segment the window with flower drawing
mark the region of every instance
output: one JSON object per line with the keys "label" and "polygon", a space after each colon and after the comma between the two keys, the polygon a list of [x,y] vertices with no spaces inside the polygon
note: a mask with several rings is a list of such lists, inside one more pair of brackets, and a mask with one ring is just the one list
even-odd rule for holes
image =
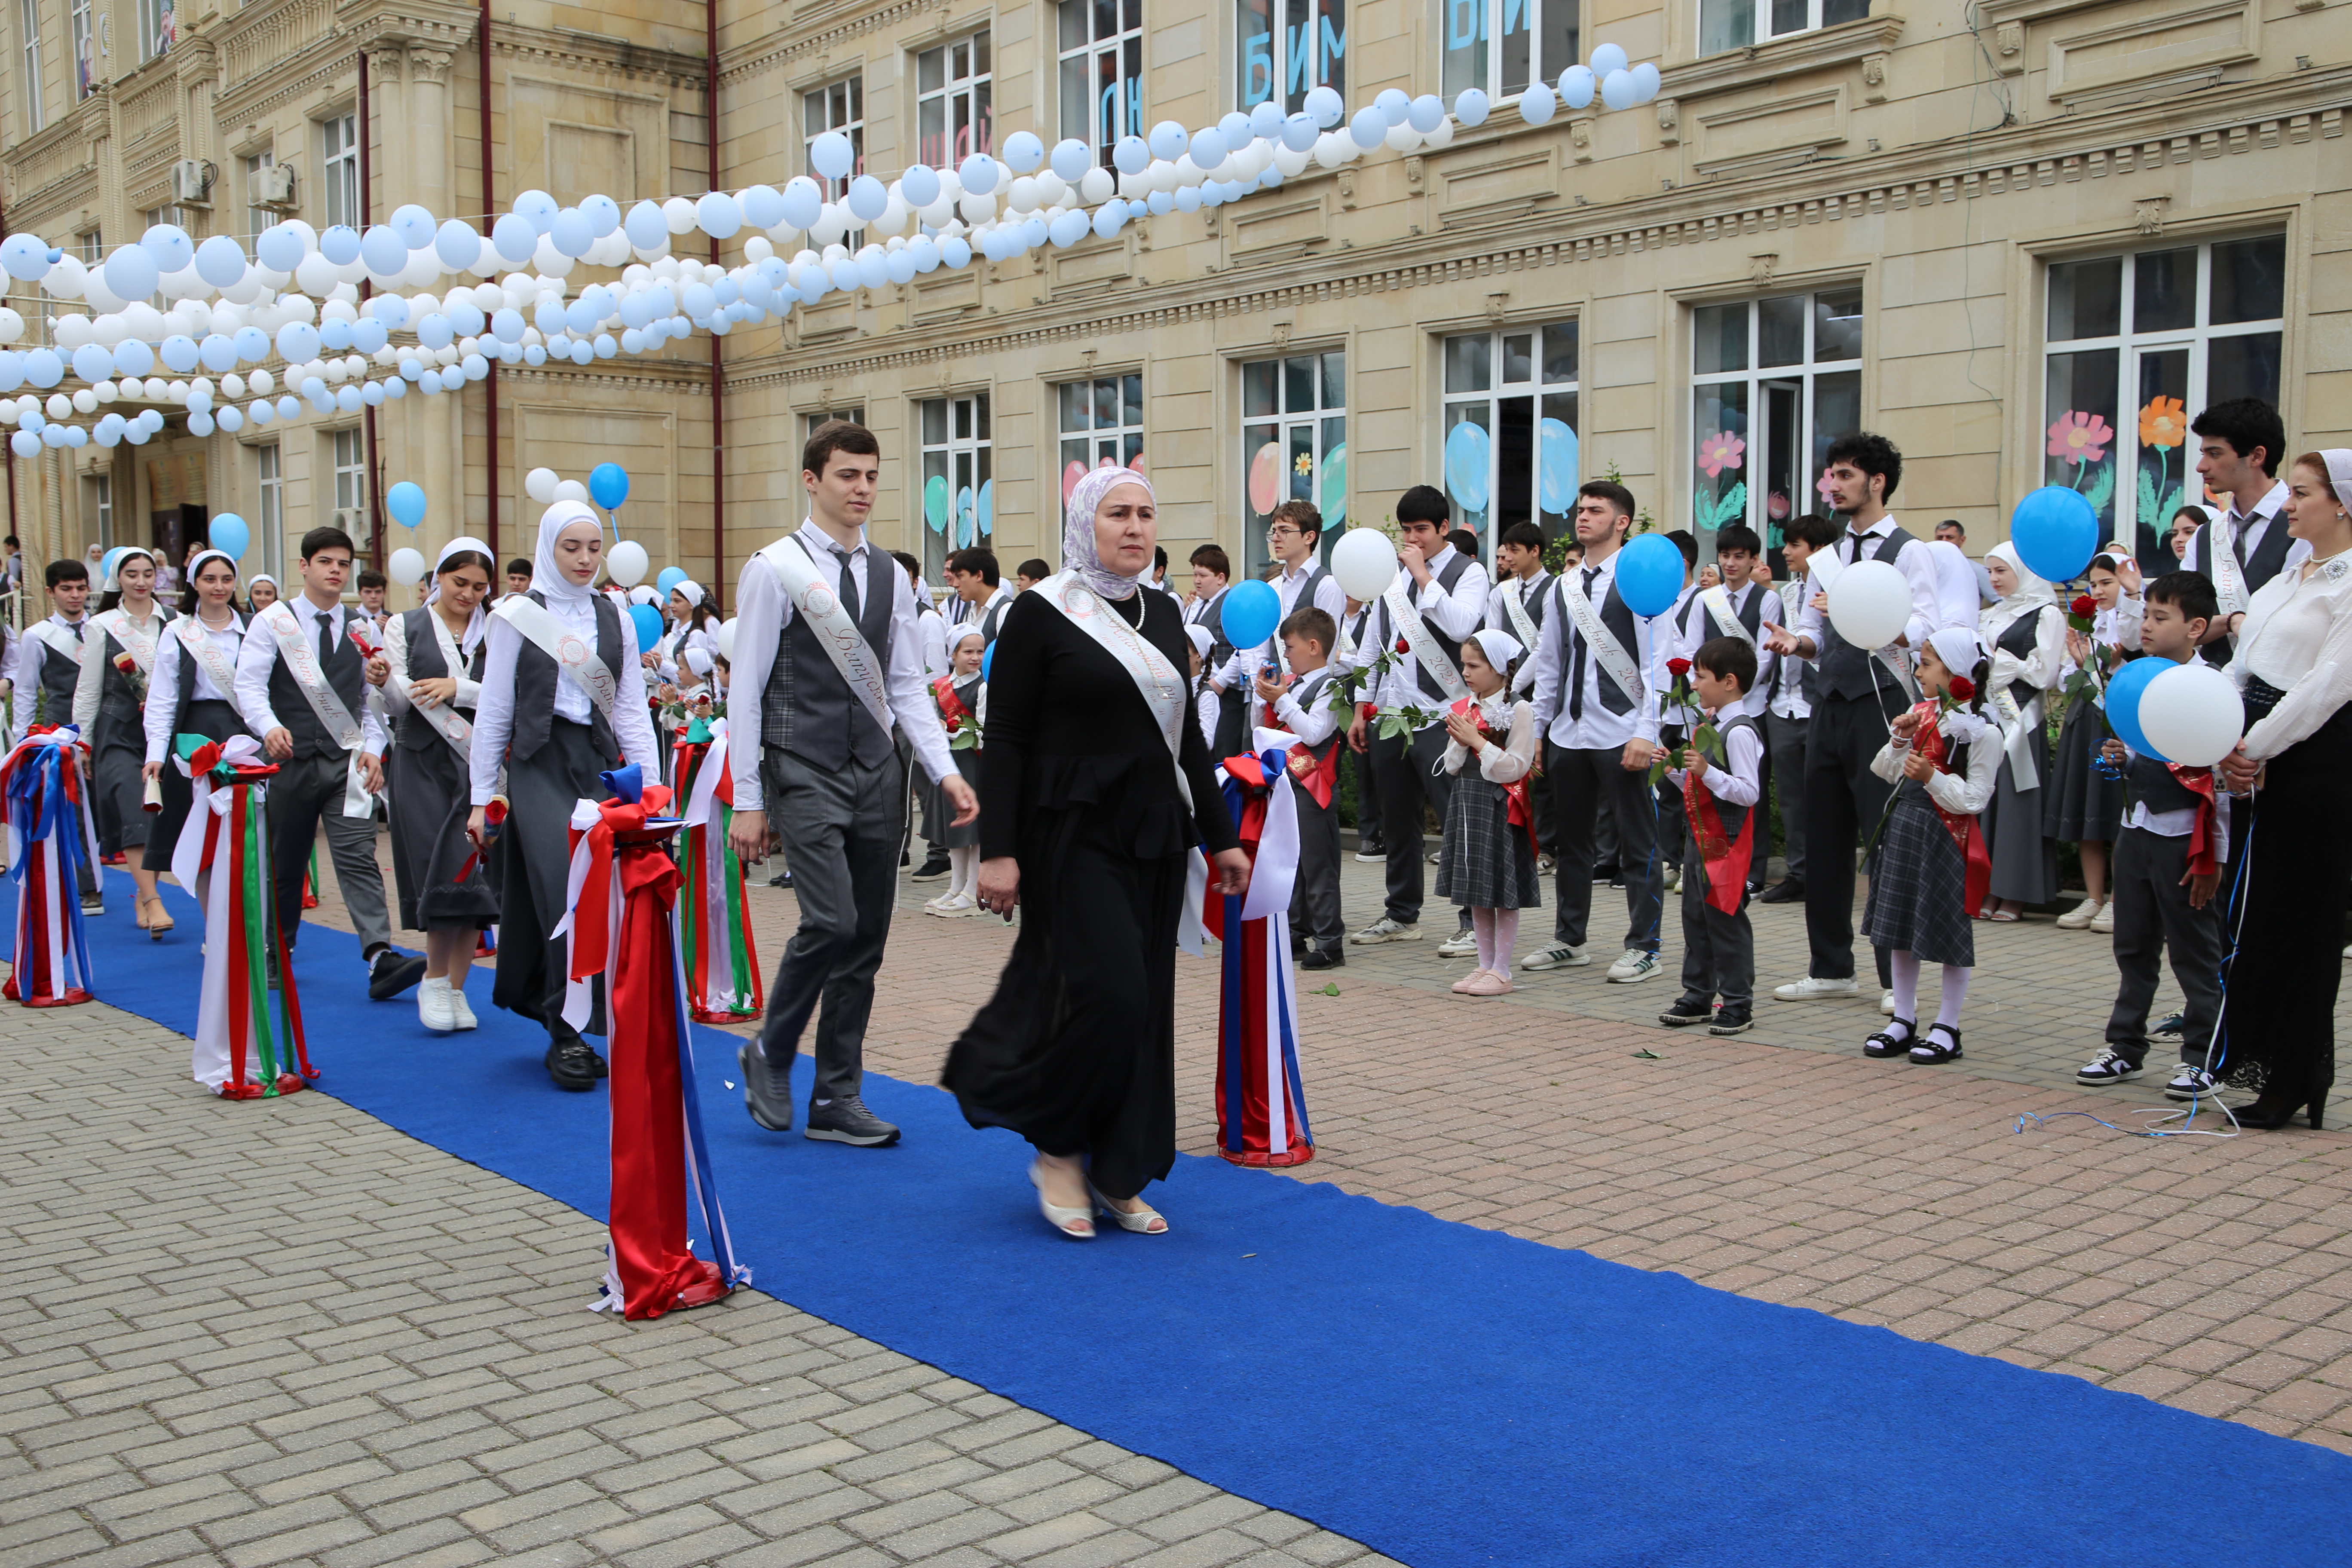
{"label": "window with flower drawing", "polygon": [[2047,268],[2043,391],[2044,481],[2083,492],[2101,518],[2102,540],[2126,540],[2150,574],[2175,564],[2166,540],[2170,518],[2185,501],[2204,500],[2188,424],[2206,405],[2245,395],[2276,402],[2280,387],[2285,260],[2282,234],[2053,262]]}
{"label": "window with flower drawing", "polygon": [[1579,481],[1579,322],[1570,321],[1446,337],[1443,343],[1443,473],[1455,523],[1475,533],[1490,563],[1495,541],[1502,531],[1518,522],[1537,522],[1549,541],[1568,530]]}
{"label": "window with flower drawing", "polygon": [[1689,525],[1699,542],[1702,561],[1713,559],[1716,532],[1735,521],[1752,527],[1764,540],[1778,573],[1783,526],[1791,516],[1822,507],[1821,490],[1830,443],[1861,427],[1864,293],[1857,284],[1802,293],[1700,306],[1692,310],[1693,467]]}
{"label": "window with flower drawing", "polygon": [[1322,551],[1326,558],[1346,525],[1349,508],[1346,353],[1335,348],[1322,353],[1295,353],[1283,358],[1248,362],[1239,366],[1242,395],[1241,467],[1244,488],[1242,539],[1244,574],[1255,577],[1274,562],[1265,536],[1274,507],[1286,500],[1307,500],[1318,506],[1323,521]]}

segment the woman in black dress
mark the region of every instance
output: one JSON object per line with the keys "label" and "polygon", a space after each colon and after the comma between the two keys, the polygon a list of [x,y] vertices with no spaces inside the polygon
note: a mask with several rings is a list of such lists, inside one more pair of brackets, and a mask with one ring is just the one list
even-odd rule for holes
{"label": "woman in black dress", "polygon": [[1096,468],[1075,487],[1065,521],[1064,571],[1012,602],[994,647],[982,776],[980,905],[1009,919],[1017,901],[1026,908],[1021,931],[995,993],[952,1047],[942,1076],[972,1125],[1009,1127],[1038,1150],[1031,1173],[1046,1220],[1073,1239],[1091,1239],[1097,1211],[1134,1232],[1162,1234],[1168,1224],[1137,1195],[1174,1163],[1173,958],[1182,923],[1198,919],[1186,893],[1198,844],[1215,863],[1210,875],[1225,895],[1244,892],[1250,874],[1186,696],[1187,646],[1176,602],[1139,587],[1154,559],[1157,508],[1148,480],[1128,468]]}

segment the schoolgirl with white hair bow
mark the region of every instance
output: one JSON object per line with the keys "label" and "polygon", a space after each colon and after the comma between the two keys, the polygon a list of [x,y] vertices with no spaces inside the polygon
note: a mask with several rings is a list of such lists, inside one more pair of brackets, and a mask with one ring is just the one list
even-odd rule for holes
{"label": "schoolgirl with white hair bow", "polygon": [[1504,995],[1514,989],[1509,977],[1519,910],[1541,905],[1527,779],[1535,765],[1539,742],[1530,702],[1510,699],[1511,674],[1527,650],[1508,633],[1489,627],[1475,633],[1461,645],[1463,679],[1472,695],[1448,710],[1444,721],[1449,741],[1438,765],[1457,778],[1448,796],[1436,892],[1468,910],[1476,946],[1477,967],[1451,988],[1457,994],[1480,997]]}

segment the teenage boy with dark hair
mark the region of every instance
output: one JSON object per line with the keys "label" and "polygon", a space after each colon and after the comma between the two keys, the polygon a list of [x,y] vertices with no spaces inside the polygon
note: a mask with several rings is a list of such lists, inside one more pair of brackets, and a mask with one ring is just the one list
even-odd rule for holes
{"label": "teenage boy with dark hair", "polygon": [[1005,609],[1014,596],[1014,590],[1002,583],[1000,563],[992,551],[974,546],[950,552],[943,563],[943,579],[952,596],[946,621],[950,627],[977,624],[986,644],[992,644]]}
{"label": "teenage boy with dark hair", "polygon": [[[1539,526],[1522,521],[1505,530],[1496,542],[1496,583],[1489,596],[1485,625],[1510,635],[1527,650],[1533,651],[1550,602],[1551,575],[1542,562],[1546,542]],[[1536,786],[1529,791],[1529,802],[1541,856],[1538,871],[1550,871],[1557,854],[1557,831],[1549,790]],[[1511,688],[1514,698],[1528,698],[1534,687],[1534,659],[1523,657]]]}
{"label": "teenage boy with dark hair", "polygon": [[1287,675],[1257,674],[1253,684],[1269,719],[1298,738],[1291,755],[1304,752],[1288,775],[1295,795],[1299,834],[1299,859],[1289,918],[1295,951],[1304,970],[1320,970],[1345,965],[1345,930],[1340,898],[1336,752],[1341,737],[1338,715],[1330,706],[1335,673],[1328,658],[1337,636],[1336,623],[1327,612],[1310,603],[1288,613],[1276,630]]}
{"label": "teenage boy with dark hair", "polygon": [[[1856,994],[1853,912],[1856,854],[1863,836],[1882,816],[1891,787],[1872,771],[1872,761],[1885,743],[1890,721],[1908,706],[1911,655],[1942,624],[1937,569],[1927,543],[1901,528],[1886,508],[1902,477],[1901,452],[1883,436],[1864,432],[1838,438],[1828,449],[1826,487],[1832,506],[1850,520],[1844,538],[1817,559],[1814,571],[1832,573],[1863,559],[1892,563],[1911,589],[1912,616],[1891,650],[1857,649],[1839,637],[1826,614],[1826,595],[1809,599],[1796,626],[1770,634],[1766,641],[1775,654],[1815,661],[1803,794],[1808,845],[1807,924],[1811,958],[1808,976],[1774,991],[1781,1001]],[[1891,997],[1891,979],[1885,952],[1874,950],[1881,990]]]}
{"label": "teenage boy with dark hair", "polygon": [[[1282,621],[1301,608],[1318,608],[1331,618],[1335,630],[1346,608],[1346,595],[1320,559],[1320,536],[1324,527],[1319,510],[1309,501],[1294,500],[1279,502],[1269,515],[1265,540],[1273,563],[1265,580],[1276,589]],[[1265,663],[1285,661],[1286,645],[1278,629],[1276,635],[1254,648],[1237,648],[1213,679],[1220,688],[1249,691]],[[1323,658],[1330,659],[1333,641],[1326,638]],[[1265,722],[1262,708],[1254,721]]]}
{"label": "teenage boy with dark hair", "polygon": [[506,590],[509,595],[528,593],[531,586],[534,568],[532,561],[526,557],[516,557],[508,563],[505,569]]}
{"label": "teenage boy with dark hair", "polygon": [[1235,754],[1247,743],[1247,677],[1234,666],[1234,648],[1223,631],[1223,602],[1229,585],[1232,569],[1227,552],[1213,542],[1197,546],[1189,556],[1195,597],[1184,615],[1185,624],[1201,626],[1211,634],[1211,647],[1202,666],[1208,674],[1208,690],[1216,697],[1218,717],[1211,742],[1213,756],[1220,759]]}
{"label": "teenage boy with dark hair", "polygon": [[279,769],[268,792],[274,906],[289,952],[299,938],[303,879],[322,819],[340,891],[362,948],[372,999],[389,1000],[424,977],[425,959],[394,952],[376,843],[373,797],[383,790],[381,759],[387,739],[366,691],[373,663],[351,628],[368,617],[341,600],[355,552],[351,537],[338,528],[320,527],[306,532],[299,544],[301,592],[278,601],[252,620],[238,658],[235,696],[245,723]]}
{"label": "teenage boy with dark hair", "polygon": [[1688,807],[1697,815],[1682,890],[1682,927],[1685,948],[1682,995],[1658,1021],[1672,1028],[1708,1023],[1710,1034],[1726,1037],[1752,1028],[1754,956],[1752,927],[1747,906],[1758,840],[1760,822],[1764,741],[1745,704],[1758,679],[1758,651],[1753,640],[1718,636],[1693,649],[1691,679],[1696,705],[1714,724],[1724,750],[1720,763],[1687,742],[1675,750],[1684,764],[1665,775],[1678,790],[1688,788]]}
{"label": "teenage boy with dark hair", "polygon": [[[16,648],[8,679],[14,697],[15,741],[20,741],[34,723],[70,724],[75,691],[79,677],[90,582],[88,565],[80,559],[62,558],[48,563],[44,580],[53,613],[28,627]],[[78,878],[85,913],[103,913],[94,873],[85,856],[78,863]]]}
{"label": "teenage boy with dark hair", "polygon": [[385,574],[371,569],[362,569],[356,575],[357,595],[363,612],[374,624],[380,633],[389,616],[386,605],[389,580]]}
{"label": "teenage boy with dark hair", "polygon": [[[2103,749],[2107,761],[2124,769],[2129,805],[2114,845],[2110,876],[2118,995],[2105,1029],[2105,1048],[2076,1075],[2085,1084],[2114,1083],[2140,1074],[2149,1047],[2148,1014],[2163,954],[2184,994],[2181,1059],[2165,1090],[2176,1101],[2212,1095],[2218,1087],[2210,1068],[2210,1050],[2221,1004],[2220,973],[2226,942],[2216,892],[2229,855],[2228,814],[2221,811],[2211,770],[2174,767],[2109,738]],[[2145,655],[2180,664],[2198,662],[2198,643],[2220,609],[2212,584],[2200,574],[2181,570],[2158,577],[2144,590],[2141,642]]]}
{"label": "teenage boy with dark hair", "polygon": [[1053,574],[1051,565],[1041,558],[1032,557],[1021,563],[1016,569],[1016,593],[1025,592]]}
{"label": "teenage boy with dark hair", "polygon": [[1616,570],[1636,506],[1631,491],[1612,481],[1591,481],[1579,490],[1574,527],[1584,555],[1580,565],[1559,576],[1537,647],[1532,716],[1550,743],[1546,752],[1559,830],[1555,941],[1520,964],[1529,971],[1588,965],[1587,927],[1591,916],[1595,816],[1603,799],[1614,806],[1629,922],[1622,952],[1608,970],[1611,982],[1634,984],[1660,972],[1659,944],[1662,888],[1648,771],[1658,749],[1659,721],[1652,618],[1637,617],[1617,589]]}
{"label": "teenage boy with dark hair", "polygon": [[[1441,719],[1446,707],[1468,692],[1460,676],[1460,643],[1482,627],[1490,586],[1484,566],[1445,540],[1450,510],[1442,491],[1419,484],[1405,490],[1394,509],[1400,534],[1398,578],[1388,593],[1370,605],[1356,657],[1360,668],[1390,654],[1388,667],[1368,680],[1349,732],[1349,749],[1370,758],[1381,806],[1386,881],[1383,915],[1349,939],[1359,944],[1417,940],[1424,888],[1423,805],[1432,805],[1444,821],[1453,779],[1438,766],[1449,740]],[[1415,709],[1424,721],[1410,733],[1384,736],[1362,716],[1364,701],[1384,715]],[[1471,931],[1465,908],[1455,942]]]}
{"label": "teenage boy with dark hair", "polygon": [[[1767,741],[1768,772],[1779,806],[1785,870],[1783,880],[1760,893],[1759,903],[1803,902],[1806,884],[1807,839],[1802,791],[1806,774],[1814,674],[1807,661],[1771,650],[1769,633],[1763,637],[1769,667],[1758,682],[1764,704],[1761,721]],[[1790,577],[1780,595],[1780,626],[1792,624],[1821,590],[1810,567],[1813,555],[1834,545],[1843,531],[1833,521],[1819,514],[1801,514],[1783,524],[1783,554]]]}
{"label": "teenage boy with dark hair", "polygon": [[2281,572],[2300,566],[2312,554],[2309,542],[2290,538],[2284,510],[2289,489],[2274,477],[2286,441],[2282,420],[2273,405],[2256,398],[2236,398],[2210,405],[2191,421],[2190,431],[2200,439],[2196,470],[2208,489],[2230,498],[2220,521],[2198,529],[2179,563],[2181,569],[2203,574],[2215,584],[2218,611],[2203,637],[2208,662],[2227,665],[2252,596]]}
{"label": "teenage boy with dark hair", "polygon": [[[1782,620],[1780,596],[1752,581],[1763,553],[1762,539],[1745,524],[1732,523],[1719,530],[1716,537],[1716,564],[1722,580],[1715,586],[1696,590],[1676,616],[1676,631],[1670,657],[1695,660],[1698,647],[1718,637],[1742,640],[1759,655],[1759,671],[1768,670],[1775,657],[1762,647],[1763,636]],[[1766,748],[1759,773],[1759,793],[1769,785],[1770,767],[1769,739],[1760,730],[1768,699],[1761,673],[1745,685],[1738,712],[1757,721]],[[1768,828],[1762,854],[1753,857],[1748,872],[1751,890],[1761,891],[1770,849]],[[1676,818],[1684,835],[1678,863],[1686,879],[1695,868],[1687,854],[1688,826],[1678,795]]]}

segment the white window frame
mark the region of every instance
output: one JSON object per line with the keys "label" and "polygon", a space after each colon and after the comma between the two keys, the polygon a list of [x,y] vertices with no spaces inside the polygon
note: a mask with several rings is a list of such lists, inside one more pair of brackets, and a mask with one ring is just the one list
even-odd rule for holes
{"label": "white window frame", "polygon": [[[801,93],[804,173],[824,188],[828,200],[839,200],[845,195],[849,183],[865,171],[863,72],[854,73]],[[816,171],[810,150],[819,135],[836,131],[849,136],[855,157],[848,175],[839,180],[827,180]]]}
{"label": "white window frame", "polygon": [[[925,581],[942,582],[946,554],[967,545],[994,549],[993,508],[980,505],[983,491],[992,503],[992,427],[990,394],[982,391],[918,401],[915,412],[919,446],[919,480],[911,515],[919,521]],[[948,481],[945,526],[936,526],[926,498],[933,477]],[[968,507],[962,500],[967,489],[972,498]]]}
{"label": "white window frame", "polygon": [[[1242,395],[1239,400],[1240,509],[1243,519],[1242,574],[1255,575],[1274,563],[1264,538],[1273,507],[1259,507],[1250,490],[1258,464],[1271,444],[1275,505],[1292,498],[1312,500],[1323,516],[1322,545],[1326,558],[1343,531],[1347,515],[1348,405],[1347,351],[1343,345],[1321,350],[1293,350],[1269,358],[1243,361],[1238,367]],[[1250,388],[1254,373],[1271,366],[1275,411],[1252,413]],[[1335,461],[1339,465],[1341,506],[1326,505],[1327,478]],[[1307,395],[1300,398],[1296,378],[1303,366],[1311,366]],[[1308,470],[1302,476],[1296,466],[1302,454],[1309,459]],[[1306,479],[1306,495],[1297,494],[1300,479]]]}
{"label": "white window frame", "polygon": [[803,442],[812,437],[819,427],[829,421],[841,420],[862,426],[866,424],[863,405],[859,405],[840,408],[811,412],[803,416]]}
{"label": "white window frame", "polygon": [[[2152,243],[2125,252],[2055,259],[2053,266],[2119,262],[2118,331],[2091,338],[2053,339],[2050,335],[2047,266],[2041,321],[2042,345],[2039,384],[2042,482],[2092,490],[2099,481],[2048,450],[2057,420],[2078,410],[2055,408],[2050,397],[2052,364],[2059,357],[2085,353],[2116,353],[2117,405],[2113,411],[2091,410],[2110,424],[2111,435],[2101,466],[2112,479],[2106,501],[2112,505],[2112,539],[2130,542],[2144,563],[2171,566],[2163,535],[2170,516],[2183,501],[2201,497],[2201,484],[2191,489],[2198,440],[2188,435],[2163,465],[2164,493],[2154,495],[2156,517],[2139,516],[2144,497],[2137,481],[2141,472],[2140,416],[2149,405],[2141,402],[2143,357],[2187,352],[2182,415],[2191,419],[2210,403],[2210,348],[2218,341],[2263,335],[2278,336],[2283,361],[2284,317],[2217,324],[2211,322],[2214,248],[2274,240],[2284,246],[2284,236],[2273,231],[2182,243]],[[2142,257],[2195,250],[2195,303],[2190,325],[2139,330],[2136,322],[2137,263]],[[2119,482],[2126,472],[2136,476],[2130,487]],[[2095,510],[2105,514],[2106,507],[2095,499]]]}
{"label": "white window frame", "polygon": [[1058,384],[1054,387],[1062,495],[1066,500],[1084,472],[1101,466],[1131,466],[1144,452],[1144,405],[1141,373],[1137,371]]}
{"label": "white window frame", "polygon": [[95,86],[95,26],[90,0],[69,0],[69,31],[73,54],[70,62],[74,85],[73,100],[78,103],[89,97]]}
{"label": "white window frame", "polygon": [[333,511],[352,510],[358,525],[351,531],[360,554],[366,554],[372,546],[372,513],[369,502],[363,432],[357,425],[335,428],[327,432],[333,487]]}
{"label": "white window frame", "polygon": [[[1145,133],[1142,48],[1144,0],[1120,0],[1117,31],[1098,37],[1093,32],[1097,0],[1059,0],[1055,19],[1057,52],[1056,94],[1059,137],[1081,140],[1096,149],[1097,163],[1111,167],[1111,153],[1120,136]],[[1082,124],[1073,124],[1077,100],[1071,89],[1083,85],[1085,95]],[[1063,37],[1061,28],[1075,16],[1081,37],[1073,42]],[[1112,62],[1112,79],[1108,87],[1102,86],[1100,59],[1107,55]]]}
{"label": "white window frame", "polygon": [[[1580,321],[1573,316],[1548,322],[1445,336],[1439,343],[1442,413],[1437,459],[1456,526],[1469,528],[1479,536],[1484,556],[1490,562],[1499,531],[1519,521],[1533,521],[1542,528],[1548,542],[1571,529],[1575,489],[1580,477]],[[1504,485],[1503,403],[1527,399],[1530,416],[1526,477],[1528,503],[1525,514],[1498,519]],[[1471,509],[1453,489],[1445,446],[1455,426],[1466,423],[1481,426],[1489,437],[1484,508]],[[1544,509],[1544,420],[1558,418],[1570,431],[1564,506],[1555,510]],[[1461,349],[1465,383],[1473,375],[1471,346],[1484,345],[1486,386],[1454,385],[1454,364]],[[1510,375],[1512,343],[1527,340],[1527,374]],[[1554,377],[1547,370],[1564,339],[1568,374]]]}
{"label": "white window frame", "polygon": [[249,255],[258,236],[276,224],[278,216],[274,211],[257,204],[262,172],[275,166],[274,150],[265,150],[257,153],[241,158],[246,202],[244,241]]}
{"label": "white window frame", "polygon": [[29,136],[42,130],[44,108],[40,66],[41,43],[38,0],[19,0],[18,17],[23,69],[20,91],[25,111],[25,133]]}
{"label": "white window frame", "polygon": [[[913,79],[917,87],[917,161],[936,168],[954,167],[969,155],[993,152],[993,40],[988,27],[918,51]],[[923,88],[923,63],[937,55],[942,73],[940,86]],[[933,133],[924,131],[925,110],[937,104],[942,129]],[[952,74],[958,51],[961,50],[968,70],[961,77]],[[959,134],[953,125],[959,107],[964,114],[964,131]],[[979,63],[984,54],[988,63]]]}
{"label": "white window frame", "polygon": [[[1853,376],[1855,418],[1859,427],[1868,361],[1865,284],[1858,282],[1708,302],[1696,310],[1745,307],[1747,338],[1742,369],[1701,373],[1696,369],[1698,332],[1685,361],[1691,394],[1692,425],[1685,461],[1694,493],[1688,514],[1673,526],[1689,526],[1697,539],[1702,562],[1714,559],[1714,536],[1722,527],[1738,521],[1755,531],[1769,551],[1780,548],[1782,523],[1790,517],[1823,510],[1819,486],[1826,446],[1836,437],[1821,429],[1820,382],[1826,377]],[[1783,516],[1773,517],[1769,487],[1750,482],[1767,458],[1773,408],[1786,404],[1790,383],[1797,384],[1794,412],[1800,446]],[[1764,304],[1793,299],[1802,300],[1802,349],[1796,362],[1759,368]],[[1843,300],[1849,293],[1854,297],[1854,316],[1833,318],[1865,321],[1864,339],[1853,357],[1818,359],[1819,300]],[[1719,409],[1712,418],[1700,409],[1708,388],[1743,387],[1739,428],[1732,429]],[[1736,465],[1722,465],[1710,476],[1699,465],[1710,437],[1731,435],[1740,442]],[[1736,484],[1745,491],[1738,507],[1724,511]]]}
{"label": "white window frame", "polygon": [[175,0],[136,0],[142,62],[154,59],[167,53],[176,41],[177,32]]}
{"label": "white window frame", "polygon": [[90,476],[99,542],[102,549],[110,549],[114,543],[114,509],[111,474],[101,472]]}
{"label": "white window frame", "polygon": [[104,253],[101,229],[95,227],[76,237],[77,256],[88,266],[97,266],[102,263]]}
{"label": "white window frame", "polygon": [[[1801,9],[1802,18],[1781,16],[1777,0],[1699,0],[1699,53],[1706,55],[1748,47],[1859,19],[1869,15],[1869,0],[1789,0],[1790,9]],[[1748,25],[1743,28],[1737,12],[1744,5],[1748,9]],[[1849,10],[1853,14],[1824,19],[1832,10]]]}
{"label": "white window frame", "polygon": [[359,192],[359,149],[356,113],[335,114],[319,121],[320,153],[320,200],[326,225],[341,224],[355,228],[361,227]]}
{"label": "white window frame", "polygon": [[1320,85],[1346,94],[1346,57],[1349,43],[1346,0],[1235,0],[1235,109],[1246,113],[1271,98],[1281,104],[1286,114],[1301,110],[1306,92]]}
{"label": "white window frame", "polygon": [[275,580],[282,580],[285,549],[284,528],[284,483],[281,443],[272,441],[256,445],[257,488],[257,516],[264,572]]}
{"label": "white window frame", "polygon": [[[1516,99],[1532,80],[1555,81],[1579,59],[1582,0],[1433,0],[1436,47],[1443,94],[1449,101],[1462,90],[1475,86],[1498,101]],[[1565,37],[1547,43],[1547,18],[1556,23],[1562,9],[1569,13]],[[1524,62],[1517,59],[1512,39],[1526,39]],[[1475,20],[1478,30],[1475,37],[1467,29]]]}

